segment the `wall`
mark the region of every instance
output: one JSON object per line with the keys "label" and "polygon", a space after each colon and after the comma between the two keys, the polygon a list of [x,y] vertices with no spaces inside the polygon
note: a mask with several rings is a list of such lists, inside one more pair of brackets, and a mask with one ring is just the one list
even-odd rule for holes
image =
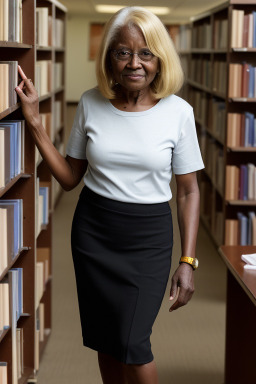
{"label": "wall", "polygon": [[95,66],[95,61],[89,60],[89,28],[90,22],[99,22],[106,21],[103,19],[90,19],[83,15],[71,15],[73,14],[67,16],[67,57],[66,62],[67,66],[66,75],[66,98],[67,102],[74,102],[79,101],[81,95],[84,91],[93,87],[96,85]]}

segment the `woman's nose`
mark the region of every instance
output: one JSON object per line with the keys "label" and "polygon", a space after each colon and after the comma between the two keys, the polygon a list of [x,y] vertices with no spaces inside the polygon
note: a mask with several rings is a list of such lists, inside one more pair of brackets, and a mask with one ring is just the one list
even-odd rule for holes
{"label": "woman's nose", "polygon": [[134,68],[141,67],[141,62],[139,57],[137,53],[133,53],[131,56],[130,60],[127,64],[129,67]]}

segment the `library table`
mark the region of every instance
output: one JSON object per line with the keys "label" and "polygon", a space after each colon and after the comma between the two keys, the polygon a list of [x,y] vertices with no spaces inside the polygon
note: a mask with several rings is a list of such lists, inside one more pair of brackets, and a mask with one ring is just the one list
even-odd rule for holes
{"label": "library table", "polygon": [[247,254],[256,253],[256,246],[221,246],[218,251],[227,267],[227,296],[226,319],[226,339],[225,362],[225,384],[252,384],[256,383],[256,270],[243,270],[244,263],[241,259],[241,254]]}

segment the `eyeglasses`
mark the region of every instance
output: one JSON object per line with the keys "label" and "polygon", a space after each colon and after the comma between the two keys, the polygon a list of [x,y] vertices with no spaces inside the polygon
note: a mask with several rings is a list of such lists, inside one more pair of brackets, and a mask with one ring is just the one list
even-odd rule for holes
{"label": "eyeglasses", "polygon": [[116,60],[121,61],[131,61],[133,55],[137,54],[140,61],[147,62],[151,61],[155,56],[154,55],[151,51],[143,49],[138,52],[132,52],[128,50],[124,49],[120,49],[118,50],[111,50],[113,53]]}

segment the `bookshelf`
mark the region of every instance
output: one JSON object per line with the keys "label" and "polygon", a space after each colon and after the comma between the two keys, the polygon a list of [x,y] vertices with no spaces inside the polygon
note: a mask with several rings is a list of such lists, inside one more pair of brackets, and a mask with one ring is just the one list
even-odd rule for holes
{"label": "bookshelf", "polygon": [[[256,100],[255,89],[255,76],[256,58],[255,23],[256,1],[237,1],[232,0],[197,17],[192,18],[189,24],[181,28],[178,42],[184,38],[184,30],[188,42],[183,43],[180,55],[185,64],[184,70],[187,74],[186,82],[180,94],[193,106],[200,145],[206,168],[200,174],[199,180],[201,193],[201,219],[216,245],[241,245],[241,230],[248,226],[253,227],[255,234],[256,220],[248,216],[250,211],[256,213],[256,191],[252,184],[255,179],[255,153],[256,149],[255,134],[255,104]],[[233,181],[229,166],[235,167],[232,171],[237,176]],[[254,164],[254,171],[250,168],[248,164]],[[233,197],[229,198],[231,189]],[[241,199],[241,191],[245,191]]]}
{"label": "bookshelf", "polygon": [[[0,366],[4,379],[7,372],[7,381],[1,384],[24,384],[36,378],[43,352],[51,332],[52,249],[52,214],[62,192],[57,182],[53,179],[47,166],[41,158],[36,148],[25,123],[23,138],[18,140],[14,147],[10,146],[11,129],[7,127],[14,121],[23,121],[19,100],[11,103],[7,94],[7,107],[0,110],[0,144],[5,156],[1,158],[0,179],[2,183],[0,190],[0,219],[6,230],[1,247],[6,254],[6,261],[0,260],[0,289],[7,289],[8,295],[5,311],[0,311]],[[66,8],[56,0],[22,0],[19,12],[19,26],[16,37],[18,41],[8,41],[11,31],[11,23],[4,28],[9,37],[0,42],[1,62],[16,62],[20,65],[28,77],[32,79],[39,93],[39,110],[45,127],[54,144],[60,152],[64,153],[65,117],[65,62],[66,58],[65,43]],[[9,208],[3,208],[9,200],[22,201],[21,225],[18,229],[22,242],[15,254],[9,252],[11,237],[16,238],[14,219]],[[11,5],[19,2],[12,0],[5,0],[5,6],[9,4],[9,17],[11,17]],[[2,317],[9,311],[9,323],[4,323]],[[18,271],[22,276],[21,280],[22,294],[19,288]],[[16,318],[14,302],[21,310]],[[16,171],[16,163],[25,165]],[[38,18],[40,12],[45,16]],[[0,94],[6,96],[2,89]]]}

